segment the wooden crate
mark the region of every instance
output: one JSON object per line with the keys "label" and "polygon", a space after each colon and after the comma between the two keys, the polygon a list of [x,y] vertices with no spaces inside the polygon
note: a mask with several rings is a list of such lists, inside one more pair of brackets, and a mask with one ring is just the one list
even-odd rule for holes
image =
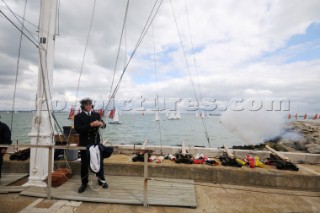
{"label": "wooden crate", "polygon": [[72,174],[70,170],[65,168],[58,168],[60,169],[56,169],[53,173],[52,171],[52,186],[54,187],[58,187],[65,183],[66,182],[70,179]]}

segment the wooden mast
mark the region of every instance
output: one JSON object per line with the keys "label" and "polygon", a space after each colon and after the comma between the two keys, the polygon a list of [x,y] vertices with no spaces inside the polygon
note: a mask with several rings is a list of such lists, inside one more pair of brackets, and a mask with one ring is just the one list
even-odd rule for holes
{"label": "wooden mast", "polygon": [[[56,13],[57,5],[57,0],[45,0],[41,2],[39,33],[39,57],[38,80],[37,87],[36,108],[36,112],[32,121],[32,128],[29,134],[31,141],[31,145],[53,145],[54,126],[51,114],[52,109],[51,106],[51,95],[53,76],[53,66],[55,38]],[[51,156],[48,150],[52,151],[52,149],[35,148],[31,148],[29,175],[29,181],[24,185],[28,186],[32,185],[46,187],[47,185],[45,182],[48,176],[48,163],[51,161],[51,167],[53,163],[47,156]]]}

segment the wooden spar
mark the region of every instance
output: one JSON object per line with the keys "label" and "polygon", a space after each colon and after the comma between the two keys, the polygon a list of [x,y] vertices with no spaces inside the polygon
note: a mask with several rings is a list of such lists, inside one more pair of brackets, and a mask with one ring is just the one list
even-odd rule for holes
{"label": "wooden spar", "polygon": [[233,159],[236,158],[234,156],[228,148],[226,144],[224,144],[224,149],[228,156],[229,157]]}
{"label": "wooden spar", "polygon": [[[144,152],[144,179],[143,196],[143,206],[146,207],[148,206],[147,197],[148,178],[148,153],[146,152]],[[146,139],[143,144],[142,147],[143,150],[147,149],[146,148],[147,143],[147,139]]]}
{"label": "wooden spar", "polygon": [[47,185],[48,183],[47,192],[47,199],[50,200],[51,200],[51,193],[52,177],[52,171],[53,169],[52,164],[53,166],[52,157],[52,151],[53,151],[51,146],[50,145],[49,149],[48,170],[48,181]]}
{"label": "wooden spar", "polygon": [[285,161],[290,161],[288,157],[287,157],[275,150],[270,147],[271,146],[266,145],[265,147],[274,154],[280,158]]}

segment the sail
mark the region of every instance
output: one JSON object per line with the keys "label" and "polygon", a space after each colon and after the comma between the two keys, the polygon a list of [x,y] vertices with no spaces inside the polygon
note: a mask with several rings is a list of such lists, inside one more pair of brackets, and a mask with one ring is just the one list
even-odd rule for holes
{"label": "sail", "polygon": [[73,107],[71,107],[69,114],[68,119],[74,119],[75,112],[75,108]]}
{"label": "sail", "polygon": [[305,112],[304,119],[308,118],[307,117],[307,114]]}
{"label": "sail", "polygon": [[114,110],[113,124],[114,123],[119,123],[120,119],[119,118],[119,113],[116,107]]}
{"label": "sail", "polygon": [[110,112],[108,117],[111,119],[113,119],[115,115],[115,108],[113,108]]}
{"label": "sail", "polygon": [[181,115],[179,110],[177,110],[176,113],[175,117],[176,116],[175,118],[177,119],[181,119]]}
{"label": "sail", "polygon": [[103,117],[104,113],[104,110],[102,109],[100,109],[98,113],[99,113],[100,117]]}
{"label": "sail", "polygon": [[316,114],[313,118],[313,120],[316,120],[318,118],[318,114]]}
{"label": "sail", "polygon": [[155,121],[159,121],[160,120],[159,111],[156,111],[155,116]]}
{"label": "sail", "polygon": [[288,115],[288,119],[291,119],[291,115],[289,113]]}
{"label": "sail", "polygon": [[174,120],[176,117],[174,111],[171,111],[169,115],[168,120]]}
{"label": "sail", "polygon": [[199,117],[199,113],[200,112],[196,111],[195,116],[198,117]]}

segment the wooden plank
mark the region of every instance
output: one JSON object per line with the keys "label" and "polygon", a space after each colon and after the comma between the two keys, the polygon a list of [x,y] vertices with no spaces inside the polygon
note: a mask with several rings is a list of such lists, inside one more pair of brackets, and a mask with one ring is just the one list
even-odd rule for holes
{"label": "wooden plank", "polygon": [[[148,187],[148,153],[144,153],[144,178],[143,195],[143,206],[146,207],[147,207],[148,203],[148,191],[147,193]],[[145,149],[146,141],[148,140],[146,140],[144,145],[144,149]]]}
{"label": "wooden plank", "polygon": [[[57,199],[62,199],[79,201],[96,202],[122,204],[144,204],[144,189],[143,191],[144,178],[142,177],[107,176],[107,181],[109,185],[109,189],[104,189],[99,187],[96,180],[94,180],[92,185],[95,189],[100,189],[96,191],[88,187],[84,193],[79,194],[77,190],[80,185],[80,176],[76,175],[71,178],[68,182],[57,188],[52,188],[52,198]],[[192,180],[168,179],[160,178],[158,179],[154,179],[148,180],[148,188],[147,195],[148,205],[176,206],[187,207],[196,207],[196,197],[194,183]],[[32,186],[22,192],[21,195],[40,197],[46,197],[46,189],[44,188]]]}
{"label": "wooden plank", "polygon": [[3,173],[1,174],[2,176],[0,180],[0,187],[4,187],[13,183],[29,175],[26,173]]}

